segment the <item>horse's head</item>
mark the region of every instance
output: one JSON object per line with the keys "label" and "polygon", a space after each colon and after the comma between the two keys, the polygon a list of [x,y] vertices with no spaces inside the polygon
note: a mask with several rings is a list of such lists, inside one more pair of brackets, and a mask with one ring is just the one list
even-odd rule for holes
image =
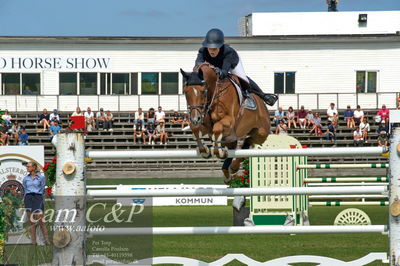
{"label": "horse's head", "polygon": [[200,126],[203,122],[206,114],[207,104],[208,99],[207,98],[208,93],[207,92],[207,86],[204,80],[199,76],[199,72],[186,72],[181,69],[181,73],[184,78],[185,82],[185,87],[184,85],[183,91],[186,97],[187,104],[190,120],[192,126],[196,127]]}

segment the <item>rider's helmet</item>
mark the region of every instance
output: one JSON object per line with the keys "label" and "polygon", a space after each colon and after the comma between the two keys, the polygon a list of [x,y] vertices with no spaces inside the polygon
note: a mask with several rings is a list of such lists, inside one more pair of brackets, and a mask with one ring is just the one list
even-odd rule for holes
{"label": "rider's helmet", "polygon": [[202,44],[204,47],[211,48],[219,48],[223,46],[224,44],[224,36],[223,32],[219,29],[218,29],[215,28],[208,31],[204,40]]}

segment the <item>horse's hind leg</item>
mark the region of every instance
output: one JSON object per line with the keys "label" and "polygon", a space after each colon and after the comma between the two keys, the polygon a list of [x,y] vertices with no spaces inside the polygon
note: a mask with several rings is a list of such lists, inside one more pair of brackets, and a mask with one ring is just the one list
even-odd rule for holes
{"label": "horse's hind leg", "polygon": [[[230,184],[232,179],[230,171],[230,166],[233,159],[234,158],[226,158],[222,166],[222,170],[224,177],[224,183],[228,185]],[[237,144],[236,140],[235,142],[229,143],[225,146],[229,149],[235,149],[237,145]]]}
{"label": "horse's hind leg", "polygon": [[[244,158],[235,158],[231,164],[230,165],[229,169],[229,173],[232,174],[236,173],[239,169],[240,168],[240,164],[244,161]],[[249,138],[247,139],[246,139],[242,145],[241,149],[249,149],[251,145],[250,146],[250,142]]]}

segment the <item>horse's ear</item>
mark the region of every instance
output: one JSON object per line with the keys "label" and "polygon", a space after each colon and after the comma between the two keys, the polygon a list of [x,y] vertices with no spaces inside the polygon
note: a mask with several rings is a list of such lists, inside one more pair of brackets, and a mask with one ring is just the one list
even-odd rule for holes
{"label": "horse's ear", "polygon": [[190,74],[184,71],[182,70],[184,69],[180,69],[180,71],[182,75],[186,80],[189,79],[190,75]]}

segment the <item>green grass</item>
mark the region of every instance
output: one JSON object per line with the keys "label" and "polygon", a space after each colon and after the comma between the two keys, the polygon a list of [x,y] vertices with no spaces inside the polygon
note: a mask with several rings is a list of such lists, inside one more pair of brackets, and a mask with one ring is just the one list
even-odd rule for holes
{"label": "green grass", "polygon": [[[340,259],[346,261],[357,259],[371,252],[388,252],[388,239],[387,235],[371,234],[302,234],[297,235],[204,235],[154,236],[152,240],[152,256],[176,256],[193,258],[207,262],[212,262],[230,253],[242,253],[258,261],[264,261],[286,256],[306,254],[325,256]],[[232,206],[180,206],[178,207],[153,207],[153,226],[232,226]],[[29,245],[6,246],[6,254],[11,255],[10,262],[29,266],[52,261],[52,247],[33,247]],[[162,182],[168,184],[190,183],[195,184],[209,184],[213,181],[221,181],[217,179],[204,179],[123,179],[95,180],[89,180],[88,184],[158,184]],[[94,254],[99,241],[111,242],[113,246],[120,247],[145,246],[146,238],[141,238],[129,236],[96,237],[87,240],[87,254]],[[342,210],[352,206],[330,207],[316,206],[309,209],[310,221],[312,225],[332,225],[337,214]],[[388,207],[382,206],[355,206],[365,211],[370,217],[373,224],[388,224]],[[104,217],[105,212],[95,211],[96,217]],[[127,262],[129,258],[113,258],[117,260]],[[242,265],[236,261],[228,265]],[[378,262],[369,265],[380,265]],[[118,226],[116,223],[109,226]]]}

